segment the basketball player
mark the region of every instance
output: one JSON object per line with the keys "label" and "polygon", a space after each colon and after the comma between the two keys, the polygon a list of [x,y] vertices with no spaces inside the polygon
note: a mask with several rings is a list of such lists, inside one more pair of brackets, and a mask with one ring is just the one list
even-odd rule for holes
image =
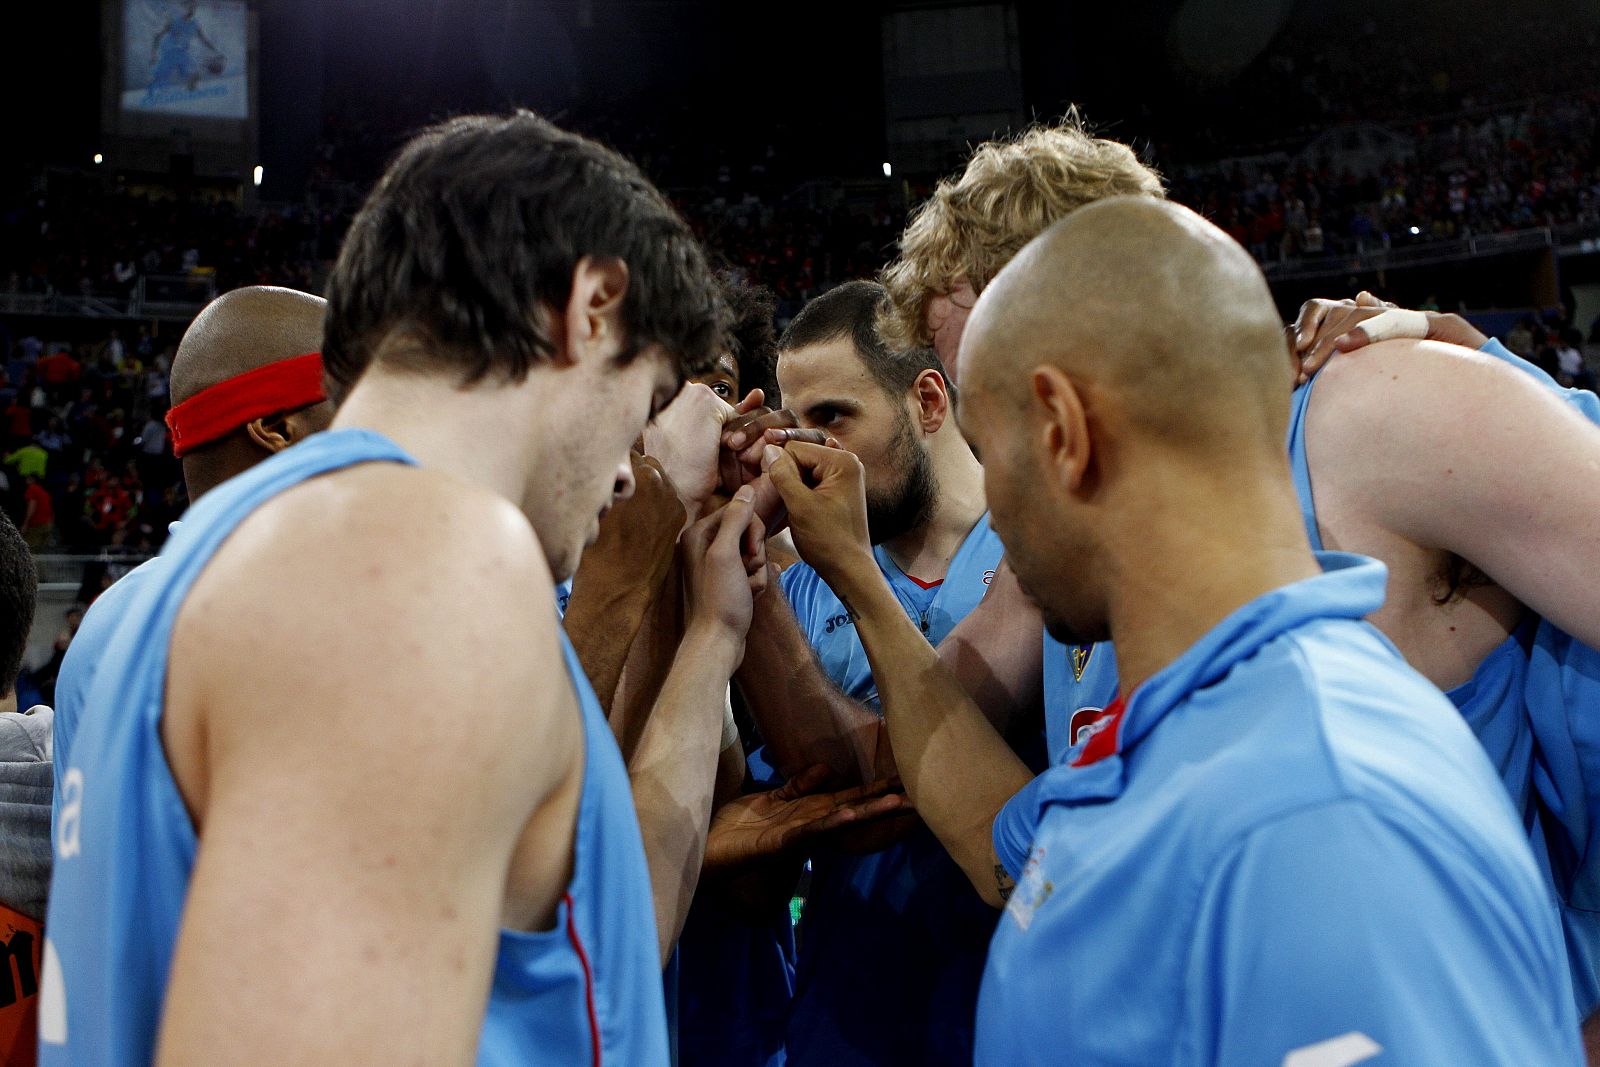
{"label": "basketball player", "polygon": [[[122,714],[86,717],[68,769],[79,789],[59,825],[41,1030],[45,1063],[525,1063],[531,1060],[664,1064],[667,1058],[658,949],[646,862],[624,766],[552,609],[553,581],[570,574],[608,504],[632,491],[628,449],[646,422],[715,352],[723,314],[700,251],[683,222],[630,163],[522,111],[508,117],[462,117],[424,131],[403,149],[354,222],[333,273],[323,358],[345,397],[332,429],[207,493],[167,547],[167,566],[125,609],[88,698],[118,701]],[[666,690],[710,710],[702,727],[715,739],[723,685],[735,667],[765,561],[740,546],[760,534],[744,497],[686,532],[690,627]]]}
{"label": "basketball player", "polygon": [[[287,288],[252,286],[225,293],[206,306],[187,329],[175,355],[170,378],[171,407],[167,419],[191,504],[220,484],[309,435],[328,428],[334,409],[326,391],[320,353],[326,300]],[[163,565],[159,556],[125,575],[92,603],[63,659],[57,683],[53,749],[62,766],[70,765],[73,737],[84,710],[89,686],[118,619],[136,592]],[[53,805],[55,818],[61,817],[61,782],[57,780]]]}
{"label": "basketball player", "polygon": [[150,84],[145,97],[146,104],[151,100],[156,89],[171,85],[185,84],[192,92],[200,79],[200,71],[191,53],[193,41],[197,39],[213,53],[209,63],[219,69],[218,62],[223,58],[220,50],[207,38],[196,17],[197,5],[193,0],[186,0],[179,12],[169,17],[152,39],[150,61],[152,68]]}
{"label": "basketball player", "polygon": [[[977,292],[1034,236],[1070,211],[1108,195],[1162,195],[1161,177],[1140,162],[1129,146],[1087,134],[1074,113],[1057,125],[1034,128],[1017,137],[981,144],[959,176],[942,181],[913,217],[901,239],[899,257],[882,274],[888,297],[878,317],[879,332],[891,347],[933,346],[955,383],[961,331]],[[1008,567],[1000,565],[986,597],[939,644],[940,656],[987,719],[1003,732],[1034,719],[1043,706],[1052,761],[1065,753],[1073,711],[1096,714],[1116,692],[1116,670],[1109,646],[1068,648],[1046,634],[1036,606],[1022,593]],[[893,774],[895,765],[883,718],[829,686],[796,687],[786,715],[769,716],[767,742],[799,764],[824,762],[847,781],[864,782]],[[978,844],[987,849],[987,822],[975,814],[968,822]]]}
{"label": "basketball player", "polygon": [[[1311,541],[1380,555],[1391,568],[1390,599],[1373,620],[1411,661],[1452,698],[1496,765],[1560,899],[1579,1014],[1593,1014],[1600,1002],[1600,870],[1595,866],[1596,752],[1600,752],[1594,709],[1600,706],[1600,605],[1587,591],[1586,577],[1600,557],[1591,519],[1597,499],[1592,473],[1600,462],[1600,402],[1591,392],[1561,388],[1545,373],[1455,315],[1402,311],[1364,294],[1355,302],[1313,301],[1303,309],[1295,332],[1309,380],[1296,392],[1289,450]],[[1336,350],[1358,353],[1320,366]]]}
{"label": "basketball player", "polygon": [[[906,617],[867,549],[860,466],[842,452],[798,444],[769,450],[769,470],[787,503],[797,546],[841,595],[876,668],[890,727],[913,801],[946,809],[971,788],[1019,789],[993,828],[996,852],[1017,883],[991,949],[979,1012],[977,1062],[1355,1063],[1379,1054],[1403,1064],[1577,1064],[1580,1058],[1567,978],[1560,931],[1526,838],[1481,748],[1451,705],[1362,618],[1383,604],[1385,568],[1363,556],[1312,554],[1283,450],[1292,371],[1265,279],[1243,248],[1194,213],[1146,196],[1081,207],[1016,256],[979,298],[961,346],[967,377],[960,417],[985,459],[985,487],[1010,560],[1056,634],[1073,641],[1116,638],[1125,690],[1067,762],[1034,779],[976,717],[943,714],[965,699]],[[1008,783],[985,783],[986,771],[1009,766]]]}

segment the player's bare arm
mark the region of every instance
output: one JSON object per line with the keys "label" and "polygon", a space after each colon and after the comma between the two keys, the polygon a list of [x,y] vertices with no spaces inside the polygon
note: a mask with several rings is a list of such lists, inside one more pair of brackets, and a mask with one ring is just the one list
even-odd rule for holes
{"label": "player's bare arm", "polygon": [[847,452],[797,442],[768,453],[768,473],[785,497],[797,546],[849,608],[870,660],[905,788],[921,815],[987,902],[997,907],[1003,900],[990,828],[1001,807],[1033,777],[906,614],[886,584],[868,547],[861,462]]}
{"label": "player's bare arm", "polygon": [[[1600,499],[1600,431],[1530,377],[1498,360],[1463,348],[1426,341],[1388,341],[1330,363],[1315,387],[1308,418],[1313,486],[1323,524],[1337,534],[1341,523],[1351,526],[1349,537],[1391,537],[1436,556],[1424,574],[1392,573],[1388,613],[1437,598],[1437,554],[1455,554],[1477,568],[1509,596],[1586,643],[1600,642],[1600,607],[1589,593],[1589,579],[1600,560],[1600,529],[1593,521]],[[1440,679],[1422,663],[1416,664],[1439,684],[1454,684],[1462,679]],[[1489,599],[1482,610],[1505,614]],[[1318,450],[1338,463],[1318,461]],[[1448,403],[1418,401],[1448,396]],[[1502,629],[1516,621],[1499,617]]]}
{"label": "player's bare arm", "polygon": [[[842,781],[861,783],[898,774],[889,733],[882,718],[846,695],[826,677],[780,588],[774,588],[758,603],[740,673],[742,687],[776,766],[786,774],[796,774],[815,763],[827,764]],[[1036,606],[1025,596],[1009,568],[1002,565],[988,594],[936,647],[939,658],[990,722],[1001,732],[1039,706],[1041,698],[1043,623]]]}
{"label": "player's bare arm", "polygon": [[601,522],[597,541],[585,552],[575,577],[563,624],[608,718],[629,651],[650,607],[661,593],[685,519],[683,506],[657,460],[636,453],[631,457],[635,481],[634,495],[618,503]]}
{"label": "player's bare arm", "polygon": [[628,767],[652,880],[662,960],[668,959],[686,918],[702,865],[721,745],[724,689],[737,667],[750,620],[752,599],[764,590],[767,577],[760,522],[752,512],[749,490],[742,490],[729,505],[692,525],[680,542],[688,605],[684,637]]}
{"label": "player's bare arm", "polygon": [[[543,555],[524,517],[505,501],[431,471],[373,464],[313,481],[286,493],[242,524],[194,587],[175,628],[164,741],[200,841],[163,1020],[159,1062],[469,1064],[474,1058],[500,927],[547,929],[570,871],[582,745],[577,705],[566,677]],[[462,663],[494,665],[463,672]]]}

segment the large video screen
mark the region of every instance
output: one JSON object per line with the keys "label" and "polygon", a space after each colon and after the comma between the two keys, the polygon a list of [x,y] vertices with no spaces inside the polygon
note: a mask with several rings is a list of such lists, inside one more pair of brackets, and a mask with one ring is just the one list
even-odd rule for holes
{"label": "large video screen", "polygon": [[123,0],[124,47],[122,109],[133,112],[151,112],[243,120],[249,116],[248,28],[247,5],[241,0]]}

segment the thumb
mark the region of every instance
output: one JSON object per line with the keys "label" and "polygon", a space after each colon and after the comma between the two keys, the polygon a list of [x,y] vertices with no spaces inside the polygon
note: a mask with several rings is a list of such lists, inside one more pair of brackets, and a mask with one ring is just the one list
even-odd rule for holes
{"label": "thumb", "polygon": [[793,456],[784,449],[774,445],[768,445],[763,449],[762,460],[762,468],[777,489],[787,505],[792,507],[794,500],[806,491],[805,485]]}

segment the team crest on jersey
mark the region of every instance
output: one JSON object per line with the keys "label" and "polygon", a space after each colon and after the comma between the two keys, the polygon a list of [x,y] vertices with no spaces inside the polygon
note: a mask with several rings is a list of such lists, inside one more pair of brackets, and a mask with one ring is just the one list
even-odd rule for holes
{"label": "team crest on jersey", "polygon": [[1088,665],[1093,649],[1093,645],[1073,645],[1070,650],[1070,659],[1075,682],[1081,682],[1084,673]]}
{"label": "team crest on jersey", "polygon": [[1044,878],[1042,863],[1046,850],[1040,846],[1032,851],[1015,888],[1007,904],[1007,911],[1024,932],[1029,928],[1037,911],[1049,898],[1053,892],[1053,883]]}
{"label": "team crest on jersey", "polygon": [[1070,719],[1068,732],[1069,744],[1075,746],[1085,741],[1104,728],[1110,720],[1103,707],[1085,707],[1074,712]]}

